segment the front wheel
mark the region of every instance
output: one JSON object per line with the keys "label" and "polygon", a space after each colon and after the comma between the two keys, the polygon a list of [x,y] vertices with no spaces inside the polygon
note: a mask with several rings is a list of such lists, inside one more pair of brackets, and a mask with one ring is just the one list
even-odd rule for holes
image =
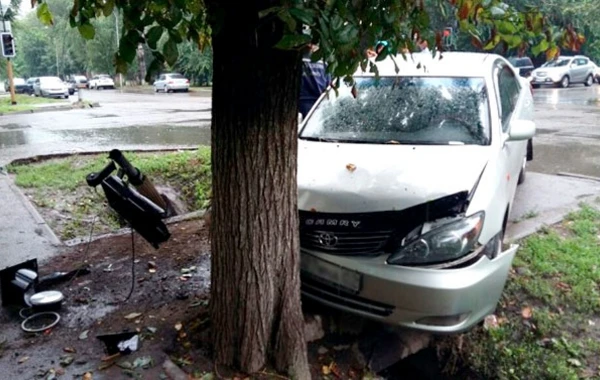
{"label": "front wheel", "polygon": [[590,74],[586,79],[585,84],[584,82],[585,86],[589,87],[593,85],[594,81],[594,79],[592,75]]}
{"label": "front wheel", "polygon": [[568,88],[570,84],[570,80],[568,76],[564,76],[561,80],[560,83],[560,87],[564,88]]}
{"label": "front wheel", "polygon": [[532,84],[532,87],[535,89],[539,89],[540,87],[540,85],[538,84]]}

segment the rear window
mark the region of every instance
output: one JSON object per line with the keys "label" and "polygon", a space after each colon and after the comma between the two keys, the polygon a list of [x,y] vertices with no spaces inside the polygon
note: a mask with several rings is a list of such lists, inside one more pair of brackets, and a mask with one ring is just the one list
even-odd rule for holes
{"label": "rear window", "polygon": [[520,57],[522,58],[516,57],[511,57],[513,58],[509,58],[509,61],[513,66],[518,68],[523,67],[529,67],[533,66],[533,64],[530,58],[526,57]]}
{"label": "rear window", "polygon": [[451,77],[360,77],[356,81],[357,97],[352,96],[352,89],[345,85],[340,88],[337,96],[332,89],[319,102],[300,134],[300,138],[319,141],[362,143],[434,145],[462,144],[469,145],[486,145],[490,144],[489,106],[487,89],[483,78]]}
{"label": "rear window", "polygon": [[183,75],[179,74],[172,74],[168,75],[169,78],[176,79],[185,79],[185,77]]}

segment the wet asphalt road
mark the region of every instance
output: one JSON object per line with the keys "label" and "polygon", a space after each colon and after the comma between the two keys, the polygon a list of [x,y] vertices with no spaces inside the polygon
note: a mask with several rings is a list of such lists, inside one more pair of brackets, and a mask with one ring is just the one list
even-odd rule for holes
{"label": "wet asphalt road", "polygon": [[[0,116],[0,166],[13,160],[35,155],[110,149],[115,147],[123,149],[189,147],[210,143],[210,93],[146,94],[121,93],[117,90],[91,91],[84,90],[82,94],[84,99],[100,103],[101,107],[90,109],[48,112],[17,115]],[[530,163],[529,170],[542,173],[552,174],[567,172],[600,177],[600,85],[595,85],[589,88],[579,85],[566,89],[546,88],[536,89],[534,93],[538,131],[535,141],[535,160]],[[76,94],[71,101],[78,99]]]}
{"label": "wet asphalt road", "polygon": [[[83,99],[100,103],[100,107],[94,108],[0,116],[0,166],[16,159],[35,155],[115,149],[153,149],[179,147],[190,147],[210,143],[210,116],[211,100],[209,93],[189,94],[180,93],[176,94],[126,94],[115,90],[93,91],[82,91]],[[70,101],[77,101],[77,95],[71,97]]]}

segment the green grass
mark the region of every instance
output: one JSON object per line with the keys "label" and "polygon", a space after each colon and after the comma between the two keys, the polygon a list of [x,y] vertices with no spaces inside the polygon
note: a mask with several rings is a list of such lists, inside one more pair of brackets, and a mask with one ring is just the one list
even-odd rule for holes
{"label": "green grass", "polygon": [[[583,204],[580,210],[569,215],[563,223],[545,230],[523,241],[513,265],[515,270],[508,282],[496,315],[503,321],[499,328],[486,330],[479,327],[462,337],[462,342],[469,342],[459,350],[454,343],[453,356],[459,356],[465,365],[484,378],[505,379],[557,379],[600,378],[600,320],[598,316],[600,312],[600,210]],[[525,318],[522,311],[527,308],[533,309],[532,318]]]}
{"label": "green grass", "polygon": [[[108,232],[119,227],[118,218],[106,205],[102,191],[96,192],[86,184],[85,178],[89,173],[99,171],[109,162],[106,155],[92,155],[90,156],[76,156],[23,165],[12,165],[8,167],[9,172],[15,175],[15,183],[31,196],[34,203],[41,209],[44,216],[48,215],[54,219],[49,222],[62,239],[85,236],[89,230],[89,220],[97,216],[100,223],[94,228],[98,232]],[[177,190],[190,209],[200,209],[206,207],[210,196],[210,148],[202,147],[195,151],[148,153],[125,153],[126,158],[156,185],[165,185]]]}
{"label": "green grass", "polygon": [[28,111],[36,109],[36,105],[56,103],[61,103],[61,101],[56,99],[52,99],[35,97],[31,96],[18,94],[16,97],[17,104],[12,106],[10,96],[0,97],[0,114],[3,114],[15,112]]}

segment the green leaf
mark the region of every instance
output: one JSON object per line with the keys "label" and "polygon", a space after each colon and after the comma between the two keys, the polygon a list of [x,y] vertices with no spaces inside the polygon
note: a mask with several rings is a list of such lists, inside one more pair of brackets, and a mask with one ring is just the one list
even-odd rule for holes
{"label": "green leaf", "polygon": [[287,9],[283,9],[282,11],[278,13],[279,18],[287,25],[288,31],[292,33],[296,31],[297,24],[296,20],[295,20]]}
{"label": "green leaf", "polygon": [[301,8],[291,8],[289,11],[290,14],[298,20],[299,20],[303,23],[311,26],[314,25],[314,13],[308,10]]}
{"label": "green leaf", "polygon": [[531,52],[532,50],[532,54],[536,56],[550,48],[549,42],[545,39],[543,39],[540,43],[532,47]]}
{"label": "green leaf", "polygon": [[136,55],[137,46],[138,45],[130,40],[129,40],[124,37],[123,39],[122,37],[120,42],[119,49],[119,53],[118,53],[121,58],[127,62],[132,62]]}
{"label": "green leaf", "polygon": [[104,16],[106,17],[110,16],[113,12],[115,5],[115,0],[106,0],[106,1],[103,8],[102,9]]}
{"label": "green leaf", "polygon": [[94,39],[95,35],[95,30],[94,26],[89,23],[84,23],[86,24],[79,25],[78,28],[79,32],[84,39],[89,40],[90,40]]}
{"label": "green leaf", "polygon": [[311,37],[307,35],[301,34],[288,34],[283,36],[283,38],[274,46],[279,49],[287,50],[299,47],[305,45],[311,41]]}
{"label": "green leaf", "polygon": [[178,53],[177,44],[172,38],[169,38],[163,47],[162,51],[165,58],[165,60],[169,66],[173,66],[176,62],[178,57]]}
{"label": "green leaf", "polygon": [[259,18],[261,18],[261,19],[269,15],[274,13],[278,13],[284,7],[278,6],[273,6],[275,7],[268,8],[259,12]]}
{"label": "green leaf", "polygon": [[149,29],[147,33],[146,34],[146,41],[148,45],[151,49],[156,50],[158,41],[159,41],[162,36],[164,31],[162,26],[156,25]]}
{"label": "green leaf", "polygon": [[47,2],[44,2],[38,5],[37,14],[38,19],[45,25],[53,25],[53,17]]}

